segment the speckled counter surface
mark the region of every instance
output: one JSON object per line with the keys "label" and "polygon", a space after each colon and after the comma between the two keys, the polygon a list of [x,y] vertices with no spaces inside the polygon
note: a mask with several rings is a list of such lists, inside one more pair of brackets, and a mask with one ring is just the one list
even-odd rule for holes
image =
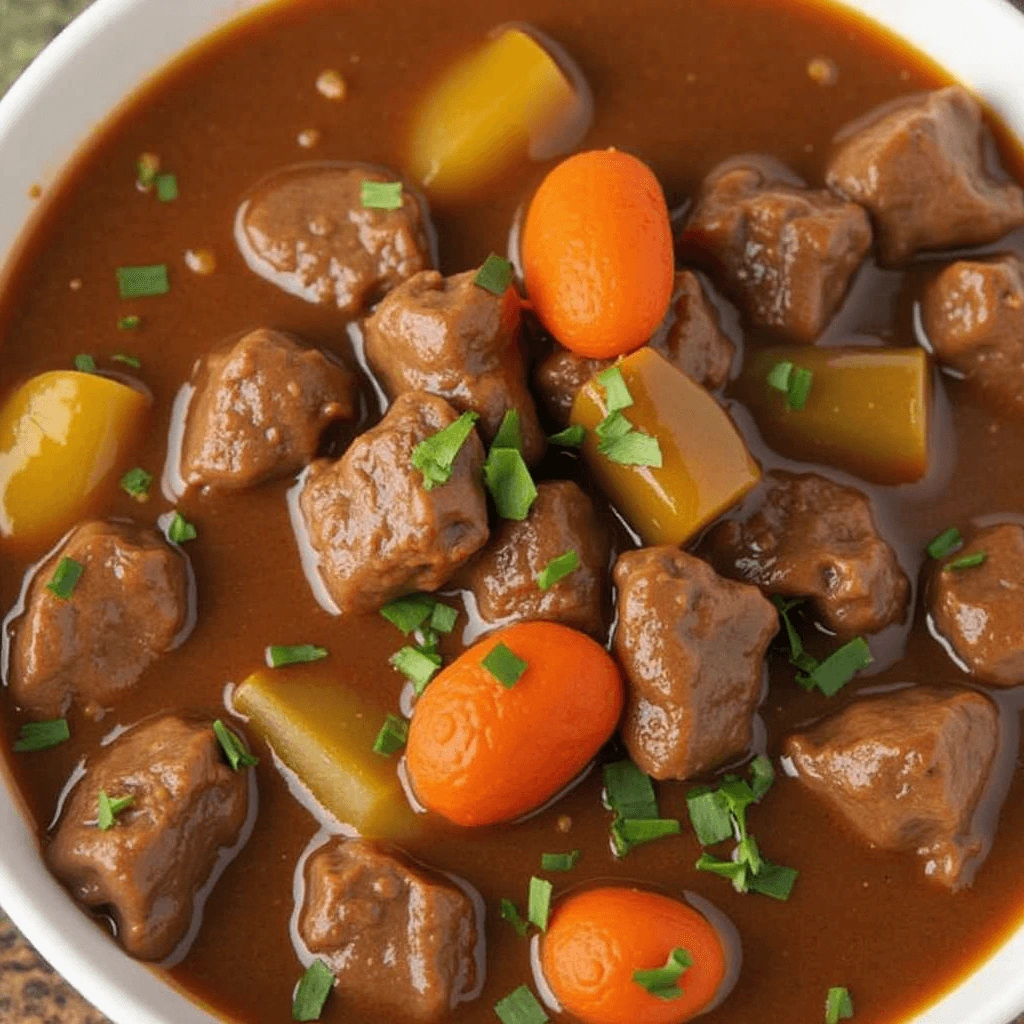
{"label": "speckled counter surface", "polygon": [[[105,1018],[87,1004],[59,978],[23,939],[0,910],[0,1024],[109,1024]],[[93,0],[0,0],[0,95],[44,44],[77,14],[90,4]],[[1023,9],[1024,0],[1011,0]],[[1023,1017],[1015,1024],[1024,1024]]]}

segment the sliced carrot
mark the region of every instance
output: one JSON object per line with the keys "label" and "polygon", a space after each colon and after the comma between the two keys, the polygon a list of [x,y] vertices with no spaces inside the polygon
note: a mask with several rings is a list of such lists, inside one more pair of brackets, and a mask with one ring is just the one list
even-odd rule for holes
{"label": "sliced carrot", "polygon": [[[614,732],[623,708],[623,682],[618,668],[605,649],[584,634],[552,622],[528,622],[501,629],[465,652],[430,684],[414,711],[406,750],[408,774],[417,798],[429,809],[464,827],[508,821],[540,806],[571,782],[588,764]],[[527,666],[509,688],[483,664],[500,644]]]}
{"label": "sliced carrot", "polygon": [[666,201],[657,178],[643,162],[632,156],[613,149],[576,154],[559,164],[546,177],[531,202],[524,227],[521,253],[528,296],[545,327],[566,347],[586,357],[607,358],[625,354],[646,343],[666,315],[673,289],[674,263],[672,234]]}
{"label": "sliced carrot", "polygon": [[[717,931],[703,915],[685,903],[656,893],[625,887],[602,887],[581,892],[557,904],[542,943],[541,958],[545,978],[562,1007],[584,1024],[684,1024],[712,1004],[726,975],[726,953]],[[633,978],[636,972],[663,968],[675,950],[685,950],[693,964],[677,979],[678,996],[655,995]]]}

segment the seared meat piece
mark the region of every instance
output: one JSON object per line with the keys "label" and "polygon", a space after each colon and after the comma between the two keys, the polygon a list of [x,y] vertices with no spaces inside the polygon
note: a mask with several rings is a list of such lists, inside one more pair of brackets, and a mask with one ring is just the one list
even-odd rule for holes
{"label": "seared meat piece", "polygon": [[769,594],[811,598],[825,626],[844,637],[876,632],[905,617],[911,588],[892,548],[879,535],[868,498],[856,489],[840,485],[815,474],[794,474],[776,470],[765,477],[766,492],[762,507],[745,522],[728,521],[712,529],[701,550],[722,574],[756,584]]}
{"label": "seared meat piece", "polygon": [[[464,575],[465,585],[472,591],[482,618],[490,623],[539,619],[555,621],[598,636],[605,630],[604,598],[610,551],[608,535],[598,519],[591,501],[574,482],[561,481],[539,483],[537,499],[523,522],[505,520],[480,554],[470,563]],[[538,586],[537,577],[549,562],[573,550],[581,561],[578,569],[545,591]]]}
{"label": "seared meat piece", "polygon": [[336,306],[343,315],[358,315],[396,285],[432,265],[426,214],[418,198],[406,189],[401,207],[397,211],[362,207],[362,182],[395,182],[395,175],[344,163],[307,163],[280,170],[257,184],[238,210],[235,233],[242,255],[253,271],[284,290],[313,303]]}
{"label": "seared meat piece", "polygon": [[939,360],[963,374],[970,385],[996,408],[1019,415],[1024,414],[1024,261],[1014,254],[1007,253],[990,259],[956,262],[949,266],[928,285],[923,296],[922,313],[925,330]]}
{"label": "seared meat piece", "polygon": [[[186,935],[197,911],[196,898],[217,867],[222,852],[237,845],[248,813],[248,780],[245,773],[230,770],[210,722],[195,722],[171,715],[149,720],[123,734],[88,760],[85,774],[72,790],[46,855],[50,867],[80,903],[113,914],[117,927],[117,937],[127,952],[143,960],[162,960],[171,954]],[[106,831],[97,827],[100,792],[112,800],[130,797],[132,802]]]}
{"label": "seared meat piece", "polygon": [[[699,384],[710,389],[718,389],[726,383],[735,353],[735,345],[722,331],[716,309],[708,299],[697,275],[685,269],[676,275],[674,295],[664,330],[655,335],[650,344],[676,366]],[[535,370],[535,384],[546,409],[554,421],[563,425],[568,423],[573,402],[579,389],[596,374],[611,364],[615,360],[591,359],[557,347]]]}
{"label": "seared meat piece", "polygon": [[[957,656],[979,681],[996,686],[1013,686],[1024,684],[1024,528],[1014,523],[1005,523],[973,531],[967,538],[964,547],[935,569],[929,584],[929,607],[933,625],[948,642]],[[946,568],[951,561],[982,551],[987,557],[982,565],[956,570]]]}
{"label": "seared meat piece", "polygon": [[988,779],[997,747],[999,731],[998,712],[990,700],[976,692],[948,687],[916,687],[862,699],[786,742],[785,755],[791,759],[802,783],[842,816],[869,844],[886,850],[913,851],[925,860],[925,874],[954,889],[964,883],[964,867],[982,850],[982,838],[972,832],[972,819]]}
{"label": "seared meat piece", "polygon": [[720,578],[706,562],[667,545],[625,553],[618,558],[613,575],[618,591],[618,618],[613,647],[630,683],[622,735],[632,758],[643,771],[658,779],[687,779],[744,753],[752,741],[752,719],[762,693],[764,655],[779,625],[776,610],[754,587]]}
{"label": "seared meat piece", "polygon": [[997,179],[986,167],[987,150],[992,146],[990,132],[983,126],[981,105],[960,85],[899,99],[848,125],[837,137],[838,147],[827,169],[826,180],[832,191],[865,207],[872,216],[881,262],[892,265],[902,263],[921,250],[978,245],[992,242],[1024,223],[1024,192],[1008,179]]}
{"label": "seared meat piece", "polygon": [[484,441],[491,441],[509,408],[519,412],[524,458],[533,464],[544,454],[545,440],[526,381],[524,360],[520,347],[520,300],[512,287],[501,297],[475,284],[476,270],[445,278],[435,271],[424,271],[391,291],[365,323],[366,356],[390,397],[409,391],[426,391],[448,400],[460,413],[471,409],[480,414],[479,429]]}
{"label": "seared meat piece", "polygon": [[[170,648],[186,624],[189,611],[188,567],[184,557],[153,531],[125,523],[89,522],[76,527],[56,553],[38,569],[27,593],[25,614],[18,622],[11,649],[10,688],[15,702],[40,720],[63,716],[74,701],[93,717],[133,688],[150,664]],[[68,598],[61,598],[47,588],[59,563],[67,557],[83,566],[80,579]]]}
{"label": "seared meat piece", "polygon": [[238,490],[299,471],[315,457],[323,431],[334,422],[353,419],[356,411],[356,390],[354,376],[316,350],[302,348],[292,336],[260,328],[244,336],[232,346],[208,355],[200,372],[195,395],[190,404],[182,447],[181,474],[186,485],[219,490]]}
{"label": "seared meat piece", "polygon": [[417,866],[397,852],[373,842],[334,837],[312,854],[305,868],[306,891],[297,927],[311,954],[326,961],[337,978],[337,994],[349,1014],[366,1013],[371,1020],[401,1019],[433,1024],[446,1021],[453,1007],[477,982],[476,948],[478,939],[476,914],[471,898],[451,881]]}
{"label": "seared meat piece", "polygon": [[412,452],[419,443],[456,421],[458,415],[445,400],[422,392],[405,392],[398,397],[380,423],[356,439],[337,463],[321,460],[312,464],[300,495],[300,505],[313,549],[320,555],[320,574],[329,593],[344,613],[371,612],[398,595],[414,591],[439,589],[486,541],[488,536],[487,509],[482,481],[483,445],[474,429],[458,453],[449,482],[427,491],[422,473],[412,465]]}
{"label": "seared meat piece", "polygon": [[728,160],[708,175],[682,238],[683,247],[696,251],[716,269],[722,283],[754,325],[772,329],[795,342],[814,343],[842,302],[852,278],[871,245],[871,227],[861,206],[840,200],[826,190],[810,190],[784,166],[764,157]]}

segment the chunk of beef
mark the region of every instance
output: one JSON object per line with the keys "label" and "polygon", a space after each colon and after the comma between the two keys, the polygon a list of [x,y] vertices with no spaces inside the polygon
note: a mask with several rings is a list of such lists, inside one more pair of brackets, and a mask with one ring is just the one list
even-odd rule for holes
{"label": "chunk of beef", "polygon": [[398,397],[380,423],[356,439],[338,462],[319,461],[312,463],[299,499],[310,542],[320,558],[320,572],[326,588],[343,613],[372,612],[391,599],[407,592],[437,590],[479,549],[488,539],[487,506],[482,484],[483,446],[474,429],[456,457],[450,481],[427,491],[422,473],[412,465],[412,452],[419,443],[456,421],[458,415],[445,400],[422,392],[405,392]]}
{"label": "chunk of beef", "polygon": [[[185,937],[192,922],[197,896],[217,868],[224,852],[238,844],[248,814],[248,778],[231,770],[225,761],[210,722],[195,722],[171,715],[149,720],[127,731],[88,760],[85,774],[72,790],[46,855],[50,868],[82,904],[112,914],[117,926],[117,937],[127,952],[145,961],[167,958]],[[97,824],[100,792],[113,801],[131,797],[131,806],[117,814],[113,826],[103,831]]]}
{"label": "chunk of beef", "polygon": [[[929,584],[929,607],[933,625],[947,641],[958,658],[979,681],[997,686],[1013,686],[1024,684],[1024,528],[1014,523],[1004,523],[972,531],[967,537],[964,547],[935,569]],[[981,552],[987,555],[983,564],[959,570],[948,569],[949,562]]]}
{"label": "chunk of beef", "polygon": [[1013,183],[995,176],[985,165],[986,150],[994,148],[978,102],[960,85],[897,100],[842,129],[837,139],[838,147],[827,168],[826,181],[834,192],[867,208],[873,220],[881,262],[898,265],[922,250],[990,243],[1024,222],[1024,192]]}
{"label": "chunk of beef", "polygon": [[[504,520],[481,553],[469,564],[464,577],[483,619],[489,622],[536,620],[555,621],[598,636],[604,632],[604,597],[610,550],[608,534],[598,519],[592,502],[574,482],[561,481],[539,483],[537,499],[523,522]],[[581,562],[575,571],[544,591],[540,588],[536,579],[549,562],[573,550]]]}
{"label": "chunk of beef", "polygon": [[764,502],[746,522],[728,521],[713,529],[701,550],[724,575],[756,584],[769,594],[811,598],[825,626],[844,637],[875,632],[905,617],[911,586],[892,548],[879,536],[868,498],[856,489],[840,485],[815,474],[795,474],[779,471],[766,474]]}
{"label": "chunk of beef", "polygon": [[278,477],[295,473],[311,461],[316,454],[324,430],[335,422],[352,419],[356,411],[356,389],[354,376],[318,351],[301,347],[293,337],[276,331],[259,329],[244,336],[232,346],[208,355],[200,372],[195,395],[190,404],[182,447],[181,474],[186,485],[214,490],[238,490]]}
{"label": "chunk of beef", "polygon": [[[10,689],[14,702],[41,720],[63,716],[74,701],[93,716],[134,687],[150,664],[170,648],[185,626],[189,612],[188,568],[184,556],[169,546],[157,532],[124,523],[90,522],[77,526],[56,553],[38,569],[27,592],[25,613],[17,625],[11,648]],[[59,562],[68,557],[83,566],[80,579],[68,598],[61,598],[48,588]]]}
{"label": "chunk of beef", "polygon": [[[706,295],[698,275],[685,269],[676,275],[674,296],[663,328],[649,343],[672,363],[699,384],[710,389],[719,389],[726,382],[735,354],[735,346],[722,330],[717,311]],[[546,409],[554,421],[563,425],[567,424],[576,394],[593,376],[612,364],[615,360],[587,358],[557,347],[535,370],[535,384]]]}
{"label": "chunk of beef", "polygon": [[622,733],[631,756],[640,768],[657,779],[685,779],[718,766],[744,752],[751,744],[753,716],[762,692],[764,655],[779,625],[776,610],[755,587],[720,578],[707,563],[676,548],[667,545],[621,554],[613,572],[618,592],[618,621],[613,646],[630,684]]}
{"label": "chunk of beef", "polygon": [[500,297],[475,284],[476,270],[445,278],[435,271],[425,271],[391,291],[365,323],[366,355],[374,372],[392,397],[408,391],[426,391],[446,399],[460,412],[472,409],[480,415],[479,430],[486,442],[494,437],[507,410],[518,410],[525,458],[533,464],[544,454],[545,440],[526,381],[524,360],[520,347],[520,299],[513,288]]}
{"label": "chunk of beef", "polygon": [[925,330],[939,360],[963,374],[970,385],[997,409],[1019,415],[1024,414],[1024,261],[1014,254],[1004,254],[990,259],[956,262],[945,269],[926,288],[921,305]]}
{"label": "chunk of beef", "polygon": [[947,886],[957,888],[964,880],[966,863],[982,850],[982,837],[972,832],[972,820],[990,773],[997,747],[999,731],[997,710],[989,699],[973,691],[942,687],[915,687],[860,700],[809,730],[789,738],[784,748],[803,784],[843,817],[870,845],[890,851],[914,851],[925,860],[925,874]]}
{"label": "chunk of beef", "polygon": [[399,1018],[429,1024],[440,1024],[477,982],[477,924],[475,908],[467,894],[449,880],[414,864],[402,855],[379,844],[335,837],[309,856],[305,871],[306,892],[299,919],[299,932],[310,953],[326,961],[337,978],[337,992],[348,1013],[379,1020]]}
{"label": "chunk of beef", "polygon": [[308,163],[280,170],[259,183],[237,211],[235,234],[239,247],[250,269],[277,286],[312,303],[335,306],[342,314],[357,315],[402,281],[432,265],[427,216],[418,198],[408,190],[402,192],[402,206],[395,211],[362,206],[362,183],[396,181],[398,176],[358,166],[336,163]]}
{"label": "chunk of beef", "polygon": [[797,342],[812,343],[821,333],[839,307],[871,244],[871,227],[862,207],[839,199],[826,190],[811,190],[780,164],[762,157],[728,161],[712,171],[705,181],[682,238],[684,248],[693,250],[714,267],[726,288],[754,325],[771,329]]}

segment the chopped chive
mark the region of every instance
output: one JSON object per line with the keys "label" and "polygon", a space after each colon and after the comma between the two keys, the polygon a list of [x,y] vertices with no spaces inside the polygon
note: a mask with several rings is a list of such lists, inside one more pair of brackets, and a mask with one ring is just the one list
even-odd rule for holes
{"label": "chopped chive", "polygon": [[430,651],[410,646],[404,646],[390,658],[390,664],[399,672],[412,682],[417,696],[421,696],[425,689],[440,667],[442,659],[437,655]]}
{"label": "chopped chive", "polygon": [[160,168],[160,157],[151,153],[142,153],[136,162],[136,182],[138,187],[146,192],[153,188]]}
{"label": "chopped chive", "polygon": [[177,199],[179,194],[177,177],[172,173],[158,175],[155,180],[155,188],[158,201],[165,203],[172,202]]}
{"label": "chopped chive", "polygon": [[598,448],[610,461],[624,465],[647,466],[659,469],[663,464],[662,452],[657,438],[632,428],[628,433],[615,437],[606,438],[599,441]]}
{"label": "chopped chive", "polygon": [[116,269],[120,298],[131,299],[164,295],[170,291],[167,267],[164,263],[159,265],[124,267]]}
{"label": "chopped chive", "polygon": [[424,489],[428,491],[447,482],[451,477],[455,461],[462,447],[474,429],[475,424],[479,417],[477,413],[470,411],[464,413],[454,422],[418,444],[413,450],[411,460],[414,467],[422,472],[424,480]]}
{"label": "chopped chive", "polygon": [[869,645],[863,637],[856,637],[833,652],[810,672],[798,677],[798,681],[807,689],[817,688],[827,696],[833,696],[854,678],[855,674],[869,665],[872,660]]}
{"label": "chopped chive", "polygon": [[121,488],[130,496],[136,500],[143,502],[149,499],[149,490],[153,481],[153,475],[140,467],[136,467],[124,474],[120,481]]}
{"label": "chopped chive", "polygon": [[530,880],[529,886],[527,920],[543,932],[547,930],[550,913],[550,908],[553,886],[551,882],[533,876]]}
{"label": "chopped chive", "polygon": [[298,983],[293,1000],[292,1019],[299,1022],[311,1022],[320,1020],[323,1008],[335,982],[334,974],[322,960],[317,959],[308,968]]}
{"label": "chopped chive", "polygon": [[101,789],[98,799],[98,806],[97,827],[102,831],[106,831],[112,828],[116,822],[117,816],[132,806],[135,799],[130,795],[118,798],[111,799],[105,791]]}
{"label": "chopped chive", "polygon": [[549,1018],[543,1007],[526,985],[521,985],[507,996],[495,1005],[495,1012],[502,1024],[548,1024]]}
{"label": "chopped chive", "polygon": [[581,855],[581,850],[574,850],[568,853],[544,853],[541,858],[542,870],[549,872],[569,872],[575,867]]}
{"label": "chopped chive", "polygon": [[727,802],[721,792],[705,787],[692,789],[687,795],[687,804],[690,820],[701,846],[715,845],[733,837],[734,831],[732,819]]}
{"label": "chopped chive", "polygon": [[986,562],[988,553],[984,551],[981,551],[965,555],[946,564],[945,571],[961,571],[980,566]]}
{"label": "chopped chive", "polygon": [[118,319],[117,326],[119,330],[137,330],[141,325],[141,317],[134,315],[128,315]]}
{"label": "chopped chive", "polygon": [[788,394],[790,381],[794,367],[794,364],[790,361],[781,361],[772,367],[767,376],[767,383],[776,390]]}
{"label": "chopped chive", "polygon": [[14,751],[19,753],[26,752],[36,752],[56,747],[70,739],[70,730],[67,720],[63,718],[53,720],[24,723],[21,727],[19,738],[14,745]]}
{"label": "chopped chive", "polygon": [[400,209],[403,205],[403,186],[401,182],[383,182],[372,180],[364,180],[361,185],[361,206],[366,209],[375,209],[392,211]]}
{"label": "chopped chive", "polygon": [[799,599],[788,601],[779,595],[775,595],[772,599],[778,610],[786,630],[790,647],[789,662],[803,673],[807,674],[814,671],[820,663],[817,659],[805,652],[803,643],[790,617],[789,612],[803,601]]}
{"label": "chopped chive", "polygon": [[493,499],[499,515],[504,519],[521,521],[526,518],[537,497],[537,490],[529,470],[522,455],[517,449],[491,447],[484,468],[484,478],[487,488]]}
{"label": "chopped chive", "polygon": [[735,890],[740,893],[748,892],[749,867],[746,863],[737,861],[726,861],[705,852],[695,864],[697,870],[711,873],[730,880]]}
{"label": "chopped chive", "polygon": [[[760,851],[759,845],[754,837],[750,835],[744,835],[736,847],[736,856],[738,861],[749,866],[752,879],[758,876],[761,872],[765,864]],[[753,881],[751,880],[750,888],[754,888]]]}
{"label": "chopped chive", "polygon": [[755,757],[750,766],[752,778],[751,786],[755,802],[759,802],[771,788],[775,780],[775,770],[770,758],[763,754]]}
{"label": "chopped chive", "polygon": [[265,655],[267,666],[273,668],[279,668],[299,664],[311,663],[327,658],[329,653],[326,648],[308,643],[297,645],[271,645],[266,648]]}
{"label": "chopped chive", "polygon": [[794,366],[790,378],[787,396],[787,402],[790,409],[795,410],[802,410],[806,405],[813,383],[813,373],[810,369]]}
{"label": "chopped chive", "polygon": [[963,543],[963,538],[959,529],[954,526],[947,529],[934,538],[927,546],[926,550],[930,557],[937,560],[943,559],[950,554]]}
{"label": "chopped chive", "polygon": [[511,925],[516,932],[519,938],[525,938],[527,934],[529,925],[521,916],[517,907],[513,901],[504,897],[500,902],[499,906],[499,910],[501,918]]}
{"label": "chopped chive", "polygon": [[122,353],[117,353],[111,356],[112,361],[126,365],[134,369],[140,369],[142,365],[141,360],[134,356]]}
{"label": "chopped chive", "polygon": [[682,830],[680,821],[676,819],[646,818],[636,819],[619,817],[612,825],[612,837],[616,855],[623,857],[636,847],[667,837],[680,834]]}
{"label": "chopped chive", "polygon": [[66,556],[61,558],[55,569],[52,577],[47,585],[47,589],[60,599],[65,600],[69,599],[84,572],[84,565],[72,558]]}
{"label": "chopped chive", "polygon": [[581,446],[586,435],[586,429],[581,425],[572,425],[553,435],[548,438],[549,442],[556,445],[564,447],[578,448]]}
{"label": "chopped chive", "polygon": [[455,628],[458,618],[458,610],[442,603],[438,602],[433,609],[430,618],[430,628],[444,634],[451,633]]}
{"label": "chopped chive", "polygon": [[638,970],[633,973],[632,980],[657,998],[668,1001],[680,998],[684,993],[679,983],[686,970],[693,966],[693,958],[686,949],[678,947],[673,949],[664,967],[648,970]]}
{"label": "chopped chive", "polygon": [[435,604],[435,599],[428,595],[417,593],[398,598],[384,605],[380,610],[380,614],[399,629],[402,633],[407,635],[413,632],[431,617]]}
{"label": "chopped chive", "polygon": [[839,1024],[840,1021],[852,1019],[854,1015],[852,1000],[848,990],[844,987],[833,987],[827,992],[825,1018],[826,1024]]}
{"label": "chopped chive", "polygon": [[581,564],[579,556],[575,550],[570,550],[563,554],[553,559],[549,562],[537,577],[538,587],[542,590],[547,590],[577,570]]}
{"label": "chopped chive", "polygon": [[627,819],[658,818],[658,806],[652,780],[629,759],[604,765],[603,776],[606,802],[609,808]]}
{"label": "chopped chive", "polygon": [[749,890],[783,902],[789,899],[799,875],[797,870],[772,863],[765,860],[756,874],[749,878]]}
{"label": "chopped chive", "polygon": [[473,283],[497,296],[503,296],[511,285],[514,274],[513,268],[510,261],[492,252],[486,259],[475,276]]}
{"label": "chopped chive", "polygon": [[257,766],[259,759],[250,753],[236,734],[219,719],[213,722],[213,730],[231,768],[237,772],[240,768]]}
{"label": "chopped chive", "polygon": [[85,373],[95,373],[97,369],[97,365],[94,357],[90,354],[81,353],[75,356],[74,361],[74,366],[77,371]]}
{"label": "chopped chive", "polygon": [[380,755],[389,757],[404,747],[408,739],[409,727],[407,720],[399,716],[389,713],[376,738],[372,748],[374,752]]}
{"label": "chopped chive", "polygon": [[179,511],[175,511],[167,527],[167,537],[172,543],[181,544],[197,539],[197,529],[192,523],[185,519]]}
{"label": "chopped chive", "polygon": [[480,664],[507,689],[514,687],[528,668],[528,663],[517,656],[502,642],[493,647]]}
{"label": "chopped chive", "polygon": [[611,366],[597,375],[597,381],[605,390],[607,412],[610,413],[630,407],[634,402],[618,366]]}
{"label": "chopped chive", "polygon": [[522,451],[523,446],[520,415],[517,409],[510,409],[505,412],[498,430],[492,442],[492,448],[510,448]]}

